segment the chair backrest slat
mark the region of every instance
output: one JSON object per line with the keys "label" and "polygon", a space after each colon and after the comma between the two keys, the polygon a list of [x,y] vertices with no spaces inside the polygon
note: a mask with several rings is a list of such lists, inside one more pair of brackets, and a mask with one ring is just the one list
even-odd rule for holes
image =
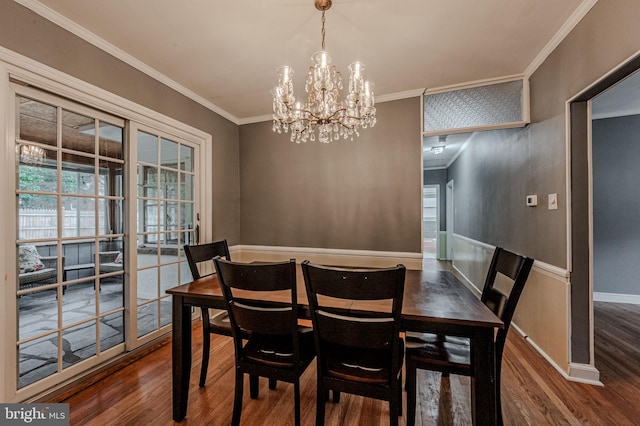
{"label": "chair backrest slat", "polygon": [[509,299],[506,295],[496,288],[492,288],[487,291],[484,302],[487,307],[492,310],[497,317],[502,318]]}
{"label": "chair backrest slat", "polygon": [[[509,328],[519,300],[532,267],[534,259],[518,255],[499,247],[496,247],[485,282],[481,299],[504,323],[504,328],[498,330],[496,337],[496,350],[501,354],[503,350]],[[514,281],[508,295],[503,293],[494,286],[496,279],[498,272]],[[501,360],[501,355],[497,358]]]}
{"label": "chair backrest slat", "polygon": [[193,279],[198,279],[202,277],[198,268],[198,265],[203,262],[211,262],[215,256],[219,256],[231,261],[230,253],[226,239],[219,241],[195,245],[185,245],[184,248],[185,252]]}
{"label": "chair backrest slat", "polygon": [[393,335],[395,325],[393,317],[381,318],[367,318],[351,317],[332,314],[321,311],[317,311],[317,320],[318,326],[322,333],[322,339],[328,342],[345,346],[360,347],[374,349],[379,349],[390,348],[393,340],[389,337]]}
{"label": "chair backrest slat", "polygon": [[246,301],[245,303],[240,303],[236,298],[231,306],[235,320],[241,329],[262,334],[287,334],[291,332],[291,325],[295,320],[292,306],[272,307],[266,307]]}
{"label": "chair backrest slat", "polygon": [[[349,269],[323,266],[321,269],[311,267],[307,269],[307,274],[313,284],[313,290],[316,294],[345,299],[372,300],[392,299],[395,295],[395,287],[388,284],[398,277],[398,268],[380,269]],[[364,287],[368,290],[365,292],[361,291]]]}

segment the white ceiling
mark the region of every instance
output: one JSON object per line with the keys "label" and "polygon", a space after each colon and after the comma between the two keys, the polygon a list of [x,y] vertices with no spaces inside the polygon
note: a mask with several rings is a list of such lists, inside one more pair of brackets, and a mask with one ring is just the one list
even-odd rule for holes
{"label": "white ceiling", "polygon": [[[15,0],[110,51],[119,51],[121,58],[166,77],[202,102],[223,111],[223,115],[240,124],[258,120],[271,113],[270,90],[276,82],[278,66],[288,64],[296,70],[296,94],[302,97],[303,81],[312,53],[320,49],[320,13],[313,7],[313,0],[187,0],[113,0],[103,1],[71,0]],[[326,14],[326,48],[339,70],[346,76],[349,63],[358,60],[366,64],[365,76],[375,83],[378,100],[391,99],[421,92],[425,88],[441,87],[474,81],[528,73],[577,21],[594,4],[595,0],[334,0],[332,8]]]}
{"label": "white ceiling", "polygon": [[[459,134],[455,134],[447,135],[443,143],[439,136],[435,136],[423,137],[423,169],[435,169],[448,167],[457,157],[467,142],[471,140],[472,133],[461,133]],[[431,151],[431,147],[443,145],[446,147],[441,154],[435,154]]]}
{"label": "white ceiling", "polygon": [[[277,68],[289,64],[296,72],[294,80],[297,98],[304,96],[304,79],[312,54],[321,47],[321,15],[313,5],[313,0],[187,0],[110,0],[101,2],[82,0],[15,0],[219,113],[237,124],[243,124],[270,119],[272,104],[270,91],[277,81]],[[424,90],[516,75],[529,75],[598,0],[333,0],[333,6],[326,13],[326,48],[343,77],[348,75],[348,65],[357,59],[366,65],[365,76],[375,83],[377,101],[382,101],[420,95]],[[444,154],[434,155],[427,149],[438,144],[438,137],[424,137],[424,168],[447,168],[473,134],[448,135]]]}

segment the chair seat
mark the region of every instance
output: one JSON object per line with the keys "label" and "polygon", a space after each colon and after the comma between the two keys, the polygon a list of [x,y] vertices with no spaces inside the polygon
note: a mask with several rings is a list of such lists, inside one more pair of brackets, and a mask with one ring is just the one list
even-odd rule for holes
{"label": "chair seat", "polygon": [[[296,367],[293,362],[294,357],[292,346],[292,340],[290,336],[256,335],[251,337],[244,348],[245,356],[245,361],[283,369],[292,369]],[[315,356],[315,348],[313,338],[313,330],[307,327],[300,327],[299,332],[300,358],[300,366],[308,365]]]}
{"label": "chair seat", "polygon": [[121,263],[113,262],[110,262],[106,263],[101,263],[99,267],[100,267],[100,271],[101,273],[105,273],[118,272],[123,270],[123,264]]}
{"label": "chair seat", "polygon": [[469,375],[471,371],[470,348],[470,340],[467,338],[427,333],[407,333],[406,353],[407,361],[421,365],[429,365],[430,369],[438,370],[440,371],[444,370],[458,374]]}
{"label": "chair seat", "polygon": [[27,284],[33,284],[31,283],[41,282],[41,284],[45,284],[50,282],[54,282],[57,277],[57,269],[51,268],[46,268],[36,271],[19,274],[19,282],[21,287]]}
{"label": "chair seat", "polygon": [[[328,376],[361,383],[385,385],[389,383],[390,372],[387,360],[389,356],[379,356],[377,351],[359,348],[340,348],[336,347],[328,350],[326,371]],[[400,340],[399,351],[402,357],[404,350],[403,340]],[[402,366],[394,373],[398,374]]]}

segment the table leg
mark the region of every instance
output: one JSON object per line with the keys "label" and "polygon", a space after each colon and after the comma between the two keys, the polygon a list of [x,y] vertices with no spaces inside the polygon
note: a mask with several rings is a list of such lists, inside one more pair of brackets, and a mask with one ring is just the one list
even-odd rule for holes
{"label": "table leg", "polygon": [[183,420],[186,415],[188,400],[189,385],[191,365],[191,311],[190,306],[185,306],[183,302],[183,297],[173,295],[172,305],[172,366],[173,420],[179,422]]}
{"label": "table leg", "polygon": [[494,338],[494,330],[490,328],[484,328],[481,330],[477,331],[472,340],[472,346],[471,361],[474,366],[474,375],[471,380],[472,416],[474,425],[498,425],[498,420],[496,398],[496,380]]}

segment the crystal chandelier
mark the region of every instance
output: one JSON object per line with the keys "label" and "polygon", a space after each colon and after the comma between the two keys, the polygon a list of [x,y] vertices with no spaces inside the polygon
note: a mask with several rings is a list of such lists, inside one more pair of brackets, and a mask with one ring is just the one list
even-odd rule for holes
{"label": "crystal chandelier", "polygon": [[341,75],[331,63],[331,59],[325,48],[325,13],[332,5],[332,0],[315,0],[315,7],[322,12],[322,49],[312,55],[312,62],[306,80],[305,89],[309,96],[305,104],[295,100],[292,79],[294,71],[286,65],[279,69],[278,85],[272,90],[273,98],[273,130],[279,133],[291,131],[291,141],[297,143],[316,140],[315,129],[317,128],[318,140],[324,144],[340,138],[353,140],[354,135],[359,136],[358,129],[372,127],[376,124],[374,101],[374,84],[364,79],[364,64],[356,61],[349,66],[350,75],[348,88],[349,92],[344,101],[339,102],[339,92],[343,87]]}
{"label": "crystal chandelier", "polygon": [[42,165],[45,159],[46,153],[44,149],[38,146],[29,144],[20,144],[16,146],[16,150],[19,155],[20,162],[22,163],[36,165]]}

